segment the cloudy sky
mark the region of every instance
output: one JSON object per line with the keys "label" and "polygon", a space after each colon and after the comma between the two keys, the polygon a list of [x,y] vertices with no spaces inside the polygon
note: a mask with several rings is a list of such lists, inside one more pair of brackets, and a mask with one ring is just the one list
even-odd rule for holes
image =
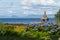
{"label": "cloudy sky", "polygon": [[49,17],[54,17],[51,15],[54,15],[60,8],[60,0],[0,0],[0,18],[16,18],[14,17],[22,18],[38,18],[42,15],[43,15],[45,9],[47,13],[48,16],[49,14]]}

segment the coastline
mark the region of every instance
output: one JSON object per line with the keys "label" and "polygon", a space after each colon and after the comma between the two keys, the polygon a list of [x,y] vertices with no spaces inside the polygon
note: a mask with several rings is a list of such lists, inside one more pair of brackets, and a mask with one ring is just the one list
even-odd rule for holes
{"label": "coastline", "polygon": [[17,28],[21,27],[24,27],[24,29],[27,25],[32,24],[41,24],[42,26],[43,22],[32,22],[28,24],[7,24],[7,23],[3,25],[8,26],[19,27]]}
{"label": "coastline", "polygon": [[16,26],[26,26],[28,24],[3,24],[5,25],[9,26],[7,25]]}

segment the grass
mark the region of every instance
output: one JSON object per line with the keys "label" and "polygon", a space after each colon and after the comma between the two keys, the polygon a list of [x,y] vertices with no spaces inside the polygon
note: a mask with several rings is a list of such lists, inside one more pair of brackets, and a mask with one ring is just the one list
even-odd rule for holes
{"label": "grass", "polygon": [[22,26],[16,26],[16,28],[14,28],[14,31],[19,32],[21,32],[25,30],[25,26],[21,25]]}

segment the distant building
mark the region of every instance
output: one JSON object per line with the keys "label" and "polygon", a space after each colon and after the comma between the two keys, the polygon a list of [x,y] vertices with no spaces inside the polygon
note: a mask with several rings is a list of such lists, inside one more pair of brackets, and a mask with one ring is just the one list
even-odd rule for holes
{"label": "distant building", "polygon": [[42,18],[42,22],[43,20],[44,22],[49,20],[49,19],[46,14],[46,11],[44,11],[44,14]]}
{"label": "distant building", "polygon": [[44,22],[32,22],[29,24],[38,24],[42,25],[49,20],[49,19],[46,14],[46,12],[45,10],[42,18],[42,21]]}

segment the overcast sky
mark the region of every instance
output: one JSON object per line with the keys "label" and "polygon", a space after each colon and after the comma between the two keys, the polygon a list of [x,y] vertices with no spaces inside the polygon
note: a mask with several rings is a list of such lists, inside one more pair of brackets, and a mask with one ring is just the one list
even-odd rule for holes
{"label": "overcast sky", "polygon": [[30,17],[38,17],[38,16],[43,14],[45,9],[47,13],[47,15],[53,14],[52,15],[56,13],[60,8],[60,0],[0,0],[0,18],[4,18],[9,17],[7,18],[16,17],[22,18],[27,17],[25,18]]}

